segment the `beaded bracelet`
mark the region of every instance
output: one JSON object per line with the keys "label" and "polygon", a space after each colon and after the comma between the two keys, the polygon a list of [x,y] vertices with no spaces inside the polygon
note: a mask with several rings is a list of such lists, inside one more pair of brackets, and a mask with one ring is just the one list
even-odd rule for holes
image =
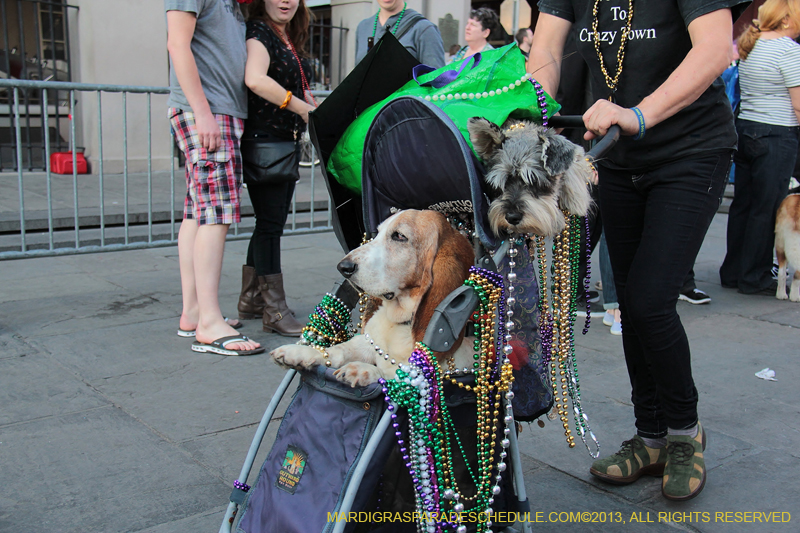
{"label": "beaded bracelet", "polygon": [[644,137],[645,133],[645,123],[644,118],[642,113],[637,106],[630,109],[635,113],[638,121],[638,130],[637,134],[633,136],[633,140],[636,141],[640,140]]}
{"label": "beaded bracelet", "polygon": [[279,107],[282,110],[286,108],[289,104],[292,99],[293,95],[291,91],[287,91],[285,98],[283,102]]}

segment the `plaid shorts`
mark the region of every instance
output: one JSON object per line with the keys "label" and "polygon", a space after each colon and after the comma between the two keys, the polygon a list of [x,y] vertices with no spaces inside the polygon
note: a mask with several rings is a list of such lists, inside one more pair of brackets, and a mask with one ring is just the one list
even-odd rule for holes
{"label": "plaid shorts", "polygon": [[240,222],[240,196],[242,184],[242,162],[240,150],[240,141],[243,131],[243,120],[228,115],[214,114],[221,130],[222,144],[213,152],[209,152],[199,144],[193,112],[169,108],[169,118],[173,133],[179,146],[186,158],[187,193],[184,204],[184,219],[195,219],[198,225],[213,224],[228,224]]}

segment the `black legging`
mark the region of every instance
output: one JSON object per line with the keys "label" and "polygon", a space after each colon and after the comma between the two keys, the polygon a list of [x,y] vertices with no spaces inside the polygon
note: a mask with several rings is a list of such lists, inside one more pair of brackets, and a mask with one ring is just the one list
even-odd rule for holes
{"label": "black legging", "polygon": [[688,429],[697,422],[697,393],[692,376],[689,342],[676,309],[678,294],[695,260],[709,226],[720,203],[725,180],[730,167],[732,152],[698,155],[637,173],[600,167],[600,204],[603,214],[603,223],[622,316],[623,346],[632,388],[632,398],[638,434],[643,437],[657,438],[667,436],[667,429]]}
{"label": "black legging", "polygon": [[268,184],[262,185],[248,184],[247,188],[255,214],[255,226],[248,248],[246,264],[255,268],[256,275],[260,276],[281,273],[280,241],[287,218],[295,185],[294,181],[277,184]]}

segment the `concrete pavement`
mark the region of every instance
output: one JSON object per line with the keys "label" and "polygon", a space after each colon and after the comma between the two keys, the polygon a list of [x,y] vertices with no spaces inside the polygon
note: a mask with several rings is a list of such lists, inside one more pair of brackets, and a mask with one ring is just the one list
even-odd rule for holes
{"label": "concrete pavement", "polygon": [[[67,532],[185,532],[216,531],[253,434],[272,393],[284,374],[265,356],[230,358],[190,352],[190,341],[175,336],[181,304],[176,247],[0,262],[0,531]],[[741,294],[719,287],[716,271],[724,255],[726,214],[717,214],[696,264],[697,285],[713,297],[711,305],[678,304],[692,346],[695,378],[700,395],[700,415],[710,437],[706,457],[709,470],[706,488],[696,499],[682,504],[668,503],[660,496],[660,480],[646,477],[627,487],[614,487],[595,481],[587,472],[592,459],[581,446],[568,450],[559,424],[525,425],[520,439],[531,506],[544,522],[533,524],[535,531],[619,531],[786,532],[800,530],[800,367],[800,304]],[[587,336],[577,335],[583,404],[606,455],[633,435],[632,407],[620,340],[596,319]],[[334,266],[343,254],[332,233],[285,237],[283,262],[290,303],[300,317],[309,313],[338,277]],[[234,317],[246,242],[231,242],[226,249],[221,290],[222,310]],[[562,523],[556,512],[612,512],[616,523]],[[732,512],[776,512],[786,523],[741,523]],[[261,331],[259,322],[247,322],[243,331],[271,349],[287,340]],[[766,366],[776,370],[777,382],[767,382],[753,375]],[[269,445],[264,445],[255,465],[258,469]]]}

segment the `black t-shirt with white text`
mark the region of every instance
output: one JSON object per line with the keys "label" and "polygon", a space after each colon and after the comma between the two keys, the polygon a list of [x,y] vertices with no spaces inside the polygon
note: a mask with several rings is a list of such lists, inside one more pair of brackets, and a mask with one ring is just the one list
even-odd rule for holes
{"label": "black t-shirt with white text", "polygon": [[[616,103],[624,107],[634,107],[659,87],[681,63],[692,47],[687,27],[695,19],[716,10],[740,4],[745,0],[634,0],[631,33],[626,44],[622,70],[614,97]],[[717,78],[697,100],[673,116],[647,130],[644,138],[638,141],[624,136],[600,164],[613,168],[635,170],[656,167],[666,163],[702,153],[735,149],[737,141],[732,115],[721,78]],[[602,72],[595,47],[592,25],[595,0],[539,0],[539,11],[570,21],[579,53],[589,66],[593,99],[604,99],[612,95]],[[598,29],[605,66],[612,80],[617,71],[617,56],[622,34],[626,26],[629,0],[600,0],[598,7]],[[561,79],[560,84],[570,83],[568,79]]]}

